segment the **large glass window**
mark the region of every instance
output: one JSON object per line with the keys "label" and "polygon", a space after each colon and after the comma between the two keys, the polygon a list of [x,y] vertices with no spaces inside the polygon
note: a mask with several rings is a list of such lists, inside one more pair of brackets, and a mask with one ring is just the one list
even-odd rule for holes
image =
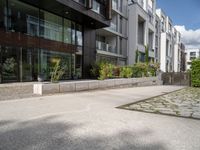
{"label": "large glass window", "polygon": [[4,16],[6,9],[5,4],[5,0],[0,0],[0,28],[3,28],[5,24],[4,23]]}
{"label": "large glass window", "polygon": [[40,55],[40,62],[41,66],[40,67],[40,74],[42,74],[44,78],[44,80],[49,80],[51,76],[51,72],[52,72],[57,61],[60,61],[60,67],[64,68],[64,72],[65,72],[62,78],[63,79],[67,79],[71,78],[71,71],[72,65],[71,54],[59,52],[45,50],[41,50]]}
{"label": "large glass window", "polygon": [[72,42],[72,35],[71,22],[70,20],[64,19],[64,43],[68,43],[71,44]]}
{"label": "large glass window", "polygon": [[1,62],[2,68],[1,66],[2,70],[2,81],[5,82],[9,82],[18,81],[19,77],[19,49],[10,47],[1,47],[1,60],[2,58]]}
{"label": "large glass window", "polygon": [[80,46],[84,45],[81,43],[83,43],[82,32],[82,26],[78,24],[76,26],[76,44]]}
{"label": "large glass window", "polygon": [[29,5],[25,4],[15,0],[8,0],[8,14],[7,19],[8,17],[7,24],[8,30],[12,31],[13,32],[19,32],[34,36],[38,36],[39,30],[38,12],[38,9]]}
{"label": "large glass window", "polygon": [[[71,53],[70,51],[71,49],[76,50],[76,44],[77,46],[77,51],[81,52],[83,43],[83,34],[81,25],[69,20],[32,6],[17,0],[0,0],[0,33],[2,37],[6,37],[6,40],[1,40],[0,47],[0,82],[33,81],[37,80],[39,74],[43,74],[45,80],[49,80],[55,61],[59,59],[61,61],[61,65],[65,67],[65,73],[62,79],[68,79],[75,74],[79,77],[81,76],[82,62],[82,55],[76,55],[76,53]],[[6,28],[8,32],[3,31],[2,28]]]}
{"label": "large glass window", "polygon": [[40,36],[46,39],[48,39],[62,42],[63,40],[63,27],[62,18],[51,13],[41,10],[40,13]]}
{"label": "large glass window", "polygon": [[72,27],[72,44],[74,44],[75,46],[76,42],[76,35],[75,22],[72,22],[71,26],[72,24],[71,29]]}

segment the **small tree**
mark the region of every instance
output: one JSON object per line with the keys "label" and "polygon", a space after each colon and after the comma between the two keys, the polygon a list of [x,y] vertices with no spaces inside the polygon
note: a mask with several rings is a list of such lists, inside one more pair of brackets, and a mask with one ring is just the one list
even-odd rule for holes
{"label": "small tree", "polygon": [[149,61],[149,48],[146,44],[145,49],[145,61],[148,65]]}
{"label": "small tree", "polygon": [[59,59],[55,62],[55,66],[54,66],[52,71],[51,74],[51,82],[58,82],[62,77],[65,72],[65,66],[63,65],[62,67],[60,63],[62,61]]}

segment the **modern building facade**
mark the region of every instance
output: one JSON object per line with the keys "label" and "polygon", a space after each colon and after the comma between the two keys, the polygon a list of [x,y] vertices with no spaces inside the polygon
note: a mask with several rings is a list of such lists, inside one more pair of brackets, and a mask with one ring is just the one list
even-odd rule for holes
{"label": "modern building facade", "polygon": [[166,72],[172,72],[173,70],[174,65],[173,64],[174,52],[173,54],[174,46],[173,31],[172,20],[166,15],[165,14],[161,9],[157,9],[156,12],[156,13],[159,18],[161,22],[161,32],[160,49],[160,67],[161,71]]}
{"label": "modern building facade", "polygon": [[98,29],[110,26],[111,14],[113,13],[111,10],[111,0],[101,1],[103,0],[52,0],[51,2],[44,0],[37,1],[33,0],[0,0],[0,83],[26,81],[33,81],[37,80],[38,75],[42,75],[45,81],[50,79],[50,73],[56,60],[60,60],[62,65],[65,66],[65,73],[61,79],[71,79],[75,75],[79,77],[88,78],[89,76],[89,66],[96,61],[96,29]]}
{"label": "modern building facade", "polygon": [[129,17],[128,27],[129,37],[128,52],[129,58],[128,60],[129,64],[134,64],[136,61],[136,54],[137,50],[139,53],[139,57],[137,61],[144,62],[145,56],[145,46],[148,46],[149,52],[149,59],[152,61],[156,60],[155,59],[155,37],[156,33],[155,26],[156,21],[155,23],[156,17],[155,19],[156,13],[156,1],[154,0],[130,0],[129,3],[128,15]]}
{"label": "modern building facade", "polygon": [[186,68],[187,70],[191,68],[191,64],[192,60],[199,58],[200,58],[200,47],[199,49],[195,48],[196,49],[186,49]]}
{"label": "modern building facade", "polygon": [[185,50],[185,46],[182,42],[181,44],[181,63],[180,70],[181,72],[185,72],[186,70],[186,57]]}
{"label": "modern building facade", "polygon": [[99,29],[96,32],[96,43],[97,57],[97,61],[101,61],[104,60],[112,63],[118,65],[123,65],[127,64],[127,41],[128,37],[127,32],[127,24],[128,20],[127,15],[128,1],[126,0],[112,0],[112,13],[111,11],[112,18],[111,22],[110,27]]}
{"label": "modern building facade", "polygon": [[174,43],[173,46],[174,44],[173,54],[174,52],[173,58],[173,62],[174,60],[173,65],[174,65],[173,70],[175,72],[180,72],[181,70],[182,58],[183,58],[182,54],[183,54],[185,49],[184,48],[183,44],[181,42],[181,36],[180,32],[178,32],[173,26],[173,37],[174,35],[173,39]]}
{"label": "modern building facade", "polygon": [[160,62],[160,58],[161,46],[161,21],[156,13],[155,20],[155,62],[158,63]]}

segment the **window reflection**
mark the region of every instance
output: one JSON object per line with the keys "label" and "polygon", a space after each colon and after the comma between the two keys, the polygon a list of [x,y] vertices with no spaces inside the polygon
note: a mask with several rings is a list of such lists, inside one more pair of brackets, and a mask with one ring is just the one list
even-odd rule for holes
{"label": "window reflection", "polygon": [[38,9],[15,0],[9,0],[8,3],[8,12],[7,19],[8,19],[6,23],[7,23],[7,27],[9,31],[15,32],[19,32],[32,35],[33,36],[38,35],[39,31],[38,24],[39,23],[38,18],[39,12],[38,14]]}
{"label": "window reflection", "polygon": [[60,17],[45,11],[42,11],[41,9],[40,14],[40,36],[45,38],[48,39],[62,42],[62,33],[63,29],[62,22],[62,18]]}
{"label": "window reflection", "polygon": [[77,45],[82,46],[83,39],[82,38],[82,26],[77,24],[76,29],[76,38],[77,36],[76,43]]}
{"label": "window reflection", "polygon": [[72,36],[71,38],[72,34],[71,25],[71,21],[70,20],[64,19],[64,43],[70,43],[71,45],[72,41]]}
{"label": "window reflection", "polygon": [[[80,79],[82,72],[81,74],[82,64],[82,54],[76,56],[75,49],[82,51],[83,41],[82,25],[77,23],[53,14],[48,12],[21,2],[17,0],[8,0],[8,6],[5,4],[6,0],[0,0],[0,32],[1,36],[5,36],[6,40],[0,43],[0,82],[33,81],[37,80],[39,74],[44,74],[44,79],[49,81],[50,76],[54,63],[53,63],[55,59],[61,59],[61,65],[65,65],[65,73],[62,79],[70,79],[75,73]],[[3,29],[7,29],[6,31]]]}

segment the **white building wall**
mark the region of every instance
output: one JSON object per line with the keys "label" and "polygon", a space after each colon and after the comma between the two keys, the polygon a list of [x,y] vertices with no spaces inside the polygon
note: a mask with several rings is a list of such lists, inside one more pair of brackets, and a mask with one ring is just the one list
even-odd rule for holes
{"label": "white building wall", "polygon": [[200,58],[200,49],[186,49],[186,68],[187,70],[191,68],[191,61],[192,63],[191,54],[190,56],[191,52],[192,52],[196,54],[196,57],[194,57],[196,58],[192,57],[193,59],[197,58]]}
{"label": "white building wall", "polygon": [[166,40],[167,36],[166,38],[166,33],[161,33],[161,41],[162,45],[161,43],[160,59],[160,70],[164,72],[166,72],[167,68],[166,67],[166,60],[167,62],[166,54],[167,56],[166,49]]}

